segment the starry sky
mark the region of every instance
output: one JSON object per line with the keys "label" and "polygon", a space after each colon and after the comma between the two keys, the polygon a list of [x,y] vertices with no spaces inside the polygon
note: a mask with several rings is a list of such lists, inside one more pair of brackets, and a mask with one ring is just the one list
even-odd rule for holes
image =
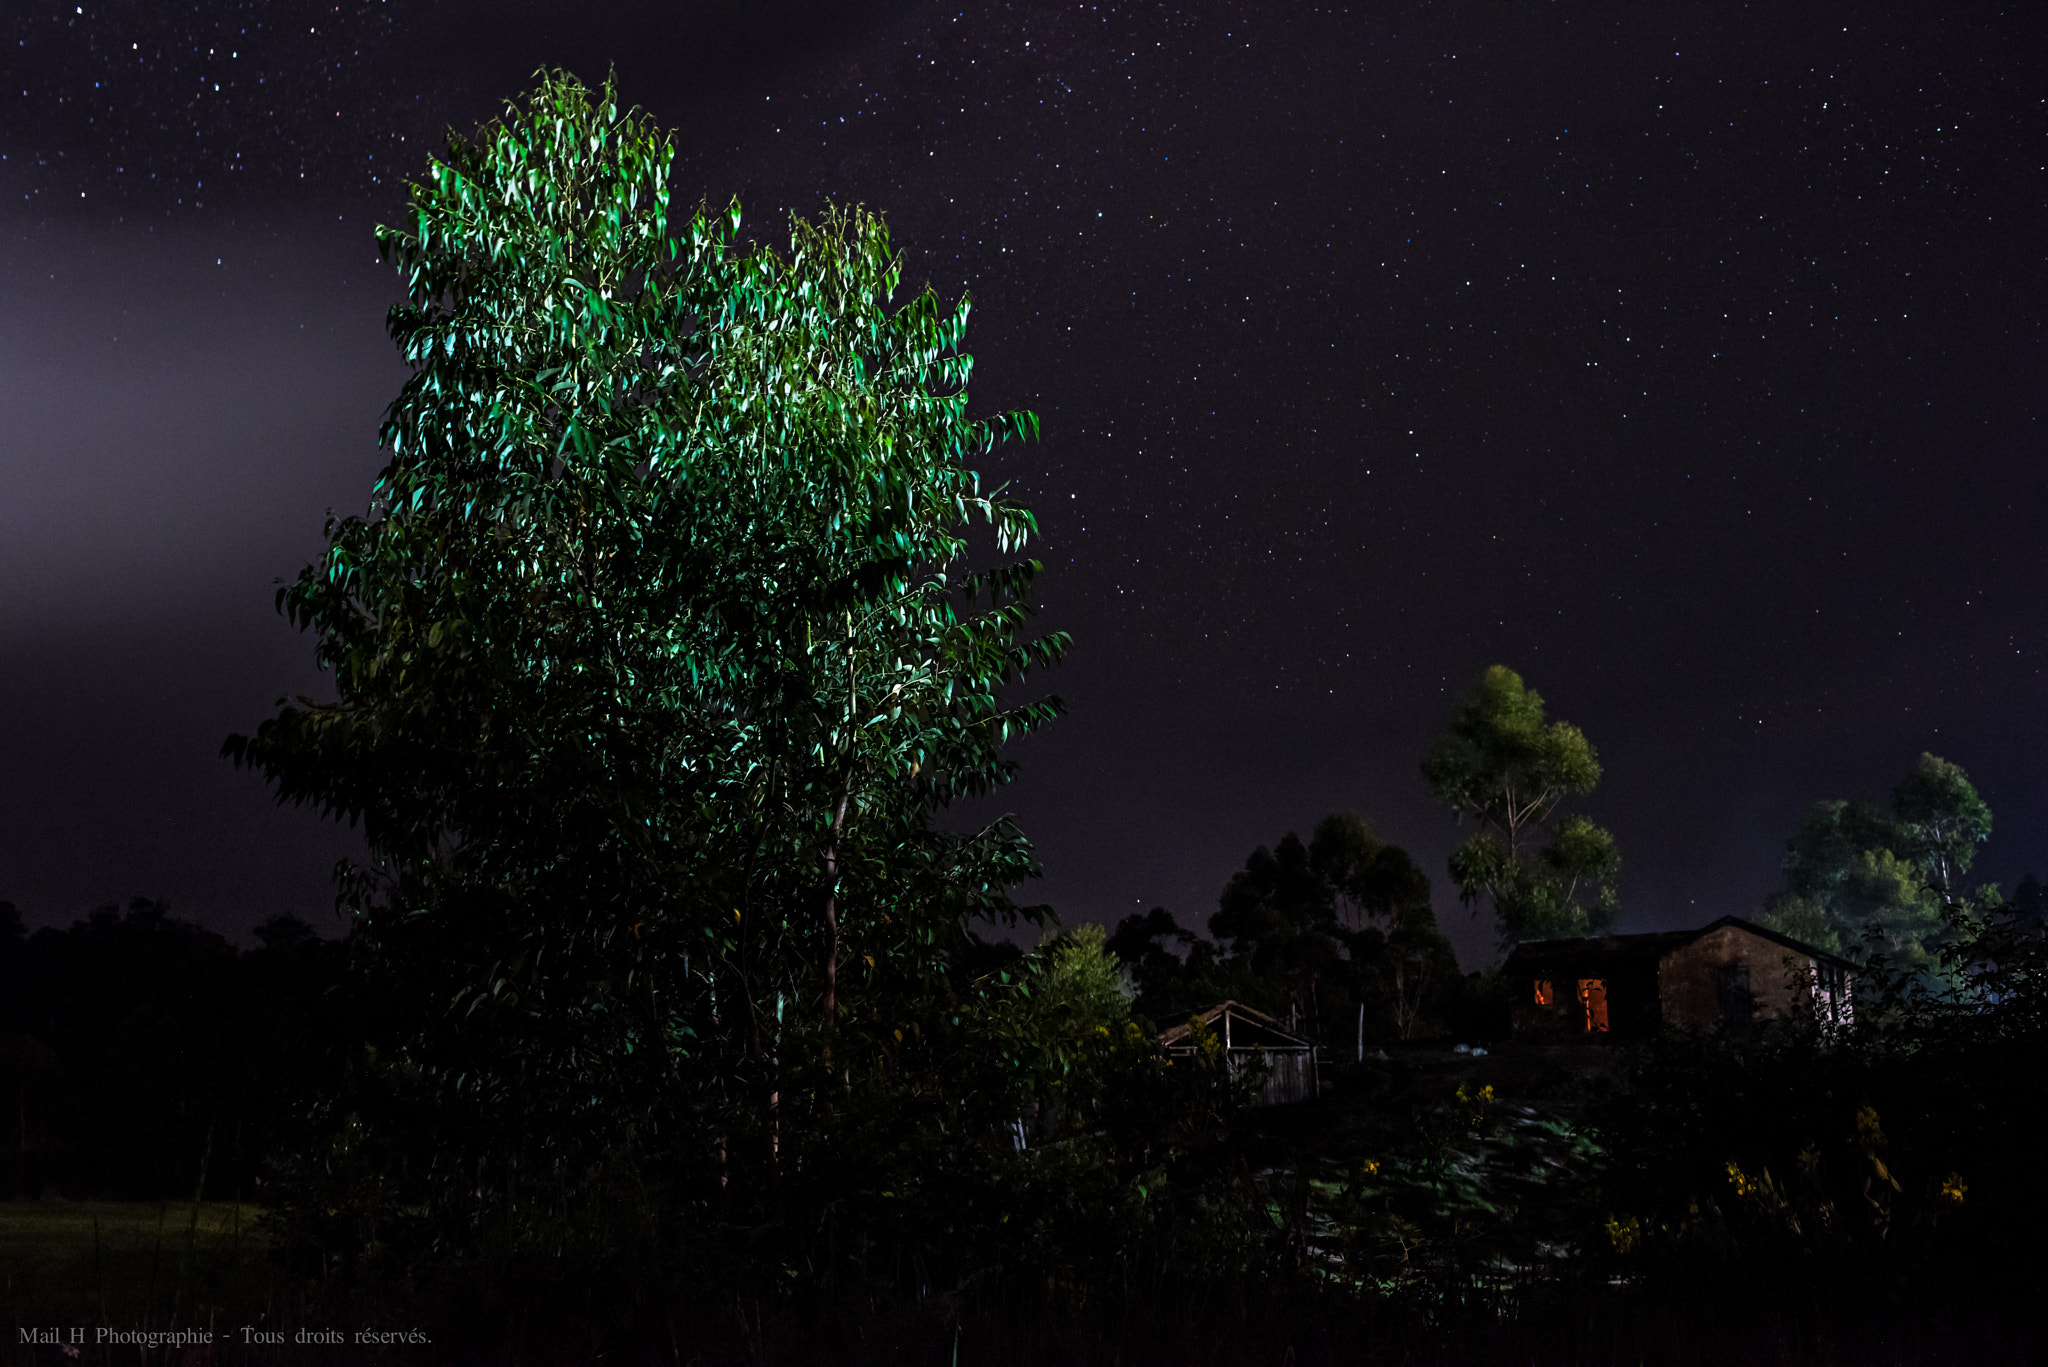
{"label": "starry sky", "polygon": [[1002,797],[1041,846],[1044,897],[1069,920],[1108,920],[1159,903],[1198,923],[1247,852],[1338,807],[1360,810],[1437,874],[1439,913],[1471,967],[1492,949],[1441,873],[1458,832],[1416,769],[1457,694],[1486,664],[1509,663],[1599,746],[1607,778],[1583,806],[1621,842],[1623,930],[1665,929],[1750,910],[1776,886],[1783,838],[1810,799],[1888,789],[1924,749],[1964,765],[1998,816],[1980,873],[2003,882],[2048,866],[2048,527],[2042,449],[2048,13],[2028,5],[1426,4],[1323,6],[465,0],[36,4],[0,15],[0,886],[34,925],[143,893],[233,934],[284,911],[332,928],[330,869],[352,842],[216,758],[222,736],[254,727],[281,694],[320,692],[309,643],[273,613],[274,586],[317,553],[325,513],[366,503],[380,414],[404,378],[381,327],[396,290],[371,241],[448,127],[474,128],[545,64],[603,77],[677,131],[679,198],[742,199],[753,233],[835,200],[885,211],[915,279],[975,300],[976,406],[1038,411],[1045,435],[987,468],[1041,511],[1045,622],[1077,638],[1053,685],[1073,713],[1015,750],[1025,776]]}

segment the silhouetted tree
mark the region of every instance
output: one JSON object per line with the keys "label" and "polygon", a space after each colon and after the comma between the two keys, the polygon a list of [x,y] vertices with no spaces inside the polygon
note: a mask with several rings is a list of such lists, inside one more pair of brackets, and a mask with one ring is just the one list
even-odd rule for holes
{"label": "silhouetted tree", "polygon": [[9,933],[0,919],[0,1075],[10,1089],[12,1154],[6,1184],[34,1195],[48,1187],[80,1195],[191,1196],[197,1186],[222,1195],[249,1191],[295,1101],[315,1092],[323,1060],[333,1055],[318,1026],[336,966],[325,943],[300,922],[279,919],[268,928],[289,944],[240,954],[218,934],[175,916],[164,902],[136,897],[126,910],[105,906],[65,929],[45,928],[30,936]]}
{"label": "silhouetted tree", "polygon": [[1106,941],[1106,947],[1119,961],[1132,980],[1140,1009],[1161,1019],[1175,1008],[1192,1009],[1192,1004],[1172,1000],[1171,988],[1184,975],[1184,957],[1198,937],[1181,927],[1172,913],[1162,906],[1155,906],[1145,913],[1124,917]]}
{"label": "silhouetted tree", "polygon": [[2022,924],[2038,928],[2048,924],[2048,893],[2044,893],[2044,884],[2036,874],[2029,872],[2021,878],[2015,888],[2011,903]]}
{"label": "silhouetted tree", "polygon": [[1383,841],[1361,815],[1335,812],[1320,821],[1306,844],[1292,832],[1271,847],[1258,847],[1226,884],[1209,924],[1215,943],[1187,932],[1164,907],[1124,918],[1106,943],[1133,978],[1139,1009],[1163,1025],[1228,998],[1243,1000],[1334,1042],[1355,1038],[1360,1006],[1366,1009],[1371,1037],[1410,1037],[1423,1031],[1459,986],[1455,956],[1435,925],[1428,877],[1401,848]]}

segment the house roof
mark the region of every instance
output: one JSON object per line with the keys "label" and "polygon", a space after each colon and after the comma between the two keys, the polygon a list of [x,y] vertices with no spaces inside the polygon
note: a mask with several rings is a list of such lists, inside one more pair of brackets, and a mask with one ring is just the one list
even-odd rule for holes
{"label": "house roof", "polygon": [[1652,966],[1667,953],[1693,941],[1702,931],[1683,931],[1582,938],[1526,941],[1517,945],[1508,955],[1507,966],[1510,970],[1539,969],[1584,963],[1590,960],[1643,963]]}
{"label": "house roof", "polygon": [[[1232,1048],[1308,1049],[1313,1047],[1312,1041],[1281,1026],[1271,1016],[1232,1000],[1228,1000],[1196,1015],[1206,1026],[1220,1030],[1220,1023],[1226,1014],[1232,1018]],[[1185,1022],[1160,1033],[1159,1042],[1169,1047],[1184,1042],[1191,1031],[1191,1024]]]}
{"label": "house roof", "polygon": [[1622,963],[1647,961],[1652,963],[1714,931],[1728,927],[1737,928],[1812,959],[1846,969],[1855,967],[1847,959],[1731,914],[1694,930],[1572,939],[1531,941],[1520,944],[1509,954],[1506,967],[1513,972],[1534,971],[1600,960]]}

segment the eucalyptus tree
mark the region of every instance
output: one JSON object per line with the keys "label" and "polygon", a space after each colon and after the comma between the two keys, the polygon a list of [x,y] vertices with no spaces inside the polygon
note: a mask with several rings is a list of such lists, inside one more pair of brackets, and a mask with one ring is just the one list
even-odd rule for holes
{"label": "eucalyptus tree", "polygon": [[1924,753],[1894,789],[1892,805],[1901,852],[1921,869],[1930,889],[1946,901],[1959,900],[1964,894],[1959,882],[1974,861],[1978,848],[1991,837],[1992,813],[1960,766],[1930,753]]}
{"label": "eucalyptus tree", "polygon": [[1316,827],[1309,846],[1312,861],[1323,870],[1334,891],[1342,925],[1336,932],[1352,961],[1355,993],[1380,1005],[1399,1038],[1414,1038],[1443,1006],[1460,981],[1455,952],[1440,931],[1432,908],[1430,879],[1402,848],[1381,840],[1363,815],[1339,812],[1325,817]]}
{"label": "eucalyptus tree", "polygon": [[1960,766],[1931,754],[1923,754],[1894,789],[1889,809],[1869,797],[1815,802],[1801,817],[1786,845],[1783,863],[1785,886],[1764,912],[1765,923],[1833,951],[1859,957],[1876,950],[1898,965],[1918,971],[1933,967],[1946,932],[1945,912],[1959,907],[1982,912],[2003,901],[1995,885],[1966,888],[1963,879],[1992,829],[1992,813]]}
{"label": "eucalyptus tree", "polygon": [[[1029,636],[1032,513],[981,484],[970,463],[1036,428],[1030,414],[968,415],[967,301],[946,307],[928,287],[900,300],[902,263],[881,220],[857,209],[792,222],[787,253],[742,242],[740,210],[671,212],[672,140],[646,117],[558,73],[471,140],[455,137],[412,192],[407,221],[377,234],[407,290],[388,327],[411,373],[381,428],[389,455],[364,514],[329,520],[325,553],[280,593],[280,608],[314,636],[335,697],[290,702],[227,753],[268,776],[284,799],[361,824],[371,857],[342,877],[359,956],[392,1009],[377,1059],[432,1125],[433,1199],[460,1219],[571,1195],[617,1161],[656,1161],[689,1199],[722,1207],[725,1221],[775,1218],[797,1184],[840,1163],[854,1112],[884,1104],[962,1013],[940,975],[972,919],[1038,917],[1010,895],[1036,869],[1029,845],[1007,819],[961,834],[936,823],[938,809],[1010,779],[1002,743],[1055,717],[1057,699],[1010,704],[1004,690],[1065,650],[1064,635]],[[1000,563],[967,571],[971,522],[988,525]]]}
{"label": "eucalyptus tree", "polygon": [[1474,819],[1480,828],[1450,856],[1449,871],[1465,902],[1492,901],[1503,942],[1600,934],[1614,924],[1619,857],[1611,834],[1584,816],[1559,811],[1566,799],[1591,792],[1602,775],[1596,752],[1580,729],[1564,721],[1548,721],[1544,701],[1512,670],[1498,665],[1488,668],[1455,706],[1449,727],[1424,760],[1421,771],[1433,790],[1461,819]]}

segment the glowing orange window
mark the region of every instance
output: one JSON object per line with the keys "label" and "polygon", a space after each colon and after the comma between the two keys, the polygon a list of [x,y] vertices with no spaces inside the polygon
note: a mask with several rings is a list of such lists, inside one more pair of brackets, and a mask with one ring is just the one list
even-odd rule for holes
{"label": "glowing orange window", "polygon": [[1590,978],[1578,980],[1578,994],[1583,1009],[1585,1030],[1590,1033],[1601,1033],[1609,1030],[1607,994],[1603,979]]}
{"label": "glowing orange window", "polygon": [[1542,1007],[1552,1006],[1554,1002],[1554,992],[1553,983],[1549,980],[1534,980],[1534,994],[1535,1004]]}

